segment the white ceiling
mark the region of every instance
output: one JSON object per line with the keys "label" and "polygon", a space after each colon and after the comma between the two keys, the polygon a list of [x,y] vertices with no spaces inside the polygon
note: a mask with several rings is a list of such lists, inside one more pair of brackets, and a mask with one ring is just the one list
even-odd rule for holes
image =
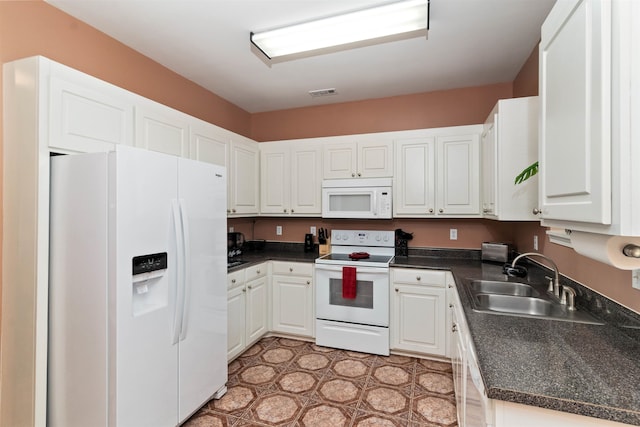
{"label": "white ceiling", "polygon": [[[250,50],[249,33],[389,3],[383,0],[46,0],[52,5],[85,22],[251,113],[473,86],[512,81],[539,40],[540,26],[556,0],[431,0],[431,14],[428,41],[421,37],[275,64],[270,68]],[[339,95],[312,99],[307,91],[335,87]]]}

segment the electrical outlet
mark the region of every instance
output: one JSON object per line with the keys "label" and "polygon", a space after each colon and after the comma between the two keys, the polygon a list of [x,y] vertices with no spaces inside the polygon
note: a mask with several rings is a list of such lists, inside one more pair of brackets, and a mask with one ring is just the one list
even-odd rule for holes
{"label": "electrical outlet", "polygon": [[636,289],[640,289],[640,269],[636,269],[632,270],[632,287]]}
{"label": "electrical outlet", "polygon": [[458,236],[457,231],[457,229],[450,229],[450,240],[457,240]]}
{"label": "electrical outlet", "polygon": [[234,227],[232,226],[229,227],[229,232],[232,233],[230,232],[234,232]]}
{"label": "electrical outlet", "polygon": [[310,233],[314,236],[316,236],[316,228],[315,226],[311,226],[310,229]]}
{"label": "electrical outlet", "polygon": [[282,234],[282,226],[276,226],[276,235],[281,236]]}
{"label": "electrical outlet", "polygon": [[533,237],[533,249],[537,251],[538,249],[538,237],[539,236],[535,235]]}

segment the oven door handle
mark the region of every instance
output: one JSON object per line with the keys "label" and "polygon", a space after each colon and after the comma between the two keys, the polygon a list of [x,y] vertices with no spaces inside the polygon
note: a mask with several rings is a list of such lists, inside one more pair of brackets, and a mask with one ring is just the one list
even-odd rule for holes
{"label": "oven door handle", "polygon": [[342,272],[342,268],[346,266],[351,267],[356,267],[356,272],[361,273],[376,274],[385,275],[389,273],[389,269],[384,267],[360,267],[356,265],[351,264],[339,265],[331,265],[315,264],[316,271]]}

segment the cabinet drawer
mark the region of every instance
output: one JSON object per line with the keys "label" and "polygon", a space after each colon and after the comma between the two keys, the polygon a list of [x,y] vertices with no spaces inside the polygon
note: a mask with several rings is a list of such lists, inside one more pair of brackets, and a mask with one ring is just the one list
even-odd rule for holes
{"label": "cabinet drawer", "polygon": [[267,270],[267,266],[265,262],[260,264],[248,267],[244,270],[245,272],[245,280],[248,282],[261,277],[266,276]]}
{"label": "cabinet drawer", "polygon": [[243,285],[245,281],[245,270],[243,269],[244,270],[240,270],[230,273],[228,273],[227,278],[227,288],[230,289]]}
{"label": "cabinet drawer", "polygon": [[313,272],[313,264],[311,263],[281,262],[283,261],[273,261],[272,267],[273,271],[273,274],[282,275],[308,276],[312,276]]}
{"label": "cabinet drawer", "polygon": [[400,283],[432,286],[445,287],[447,271],[440,271],[416,269],[392,269],[392,283]]}

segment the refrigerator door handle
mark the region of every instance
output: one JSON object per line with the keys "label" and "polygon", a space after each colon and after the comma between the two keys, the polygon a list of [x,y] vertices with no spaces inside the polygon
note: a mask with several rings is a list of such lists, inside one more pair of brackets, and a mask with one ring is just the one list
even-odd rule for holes
{"label": "refrigerator door handle", "polygon": [[190,256],[189,223],[184,200],[180,199],[179,203],[182,223],[183,248],[182,253],[183,277],[183,286],[181,287],[182,295],[182,315],[180,337],[179,336],[180,341],[185,339],[188,327],[188,311],[191,287]]}
{"label": "refrigerator door handle", "polygon": [[184,305],[184,293],[183,289],[184,285],[184,250],[183,231],[181,212],[178,200],[173,199],[171,203],[172,211],[175,241],[176,241],[176,271],[175,296],[176,294],[175,303],[172,337],[172,344],[177,344],[179,340],[182,325]]}

